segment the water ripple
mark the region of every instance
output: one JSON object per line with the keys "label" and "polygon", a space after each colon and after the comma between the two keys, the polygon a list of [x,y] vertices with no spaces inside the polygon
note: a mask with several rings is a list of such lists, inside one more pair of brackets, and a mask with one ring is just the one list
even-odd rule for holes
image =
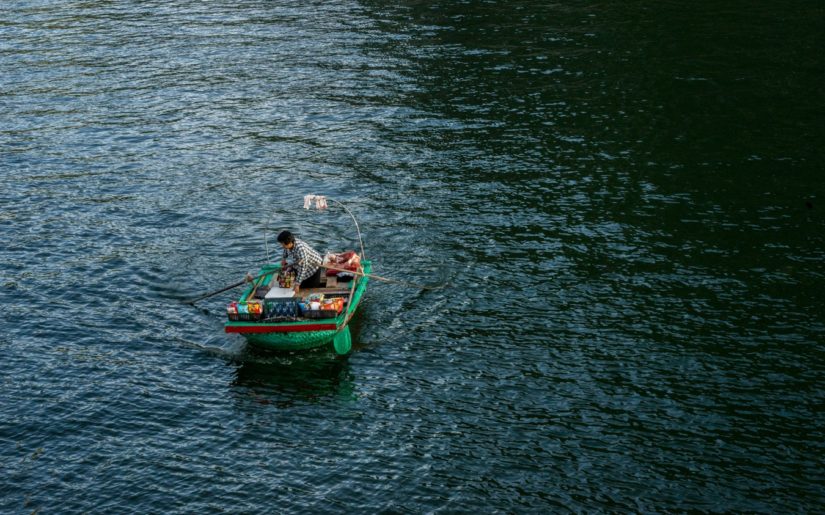
{"label": "water ripple", "polygon": [[[815,140],[820,131],[818,9],[781,3],[741,10],[713,5],[689,11],[674,2],[646,5],[452,3],[385,5],[374,2],[177,2],[11,2],[0,15],[0,292],[1,318],[0,438],[0,512],[134,512],[303,512],[816,511],[823,505],[822,342],[825,326],[820,304],[825,242]],[[328,349],[296,355],[264,353],[223,332],[225,294],[190,305],[180,302],[237,281],[267,259],[263,232],[289,228],[326,251],[357,245],[348,216],[300,210],[302,195],[313,192],[342,198],[357,215],[377,274],[446,287],[423,291],[375,281],[352,327],[354,353],[343,359]]]}

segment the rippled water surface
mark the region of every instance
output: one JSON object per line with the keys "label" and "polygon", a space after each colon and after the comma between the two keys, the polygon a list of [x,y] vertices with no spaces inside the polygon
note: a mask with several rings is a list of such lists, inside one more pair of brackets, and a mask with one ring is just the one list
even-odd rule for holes
{"label": "rippled water surface", "polygon": [[[195,513],[666,511],[817,512],[825,507],[825,352],[825,240],[823,7],[814,1],[742,2],[546,2],[48,1],[5,1],[0,21],[0,512]],[[355,248],[353,224],[340,210],[303,211],[302,195],[315,192],[345,201],[359,219],[375,274],[447,287],[424,291],[374,281],[353,327],[354,352],[342,359],[329,350],[297,355],[263,354],[223,331],[225,293],[191,306],[182,301],[232,283],[267,260],[264,233],[290,227],[320,249]]]}

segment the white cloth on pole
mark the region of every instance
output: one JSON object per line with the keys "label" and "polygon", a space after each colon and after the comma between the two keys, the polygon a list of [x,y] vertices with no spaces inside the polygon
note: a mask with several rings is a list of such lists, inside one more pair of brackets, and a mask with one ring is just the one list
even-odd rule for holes
{"label": "white cloth on pole", "polygon": [[304,209],[310,209],[314,199],[315,205],[318,210],[322,210],[328,208],[326,196],[309,194],[304,196]]}

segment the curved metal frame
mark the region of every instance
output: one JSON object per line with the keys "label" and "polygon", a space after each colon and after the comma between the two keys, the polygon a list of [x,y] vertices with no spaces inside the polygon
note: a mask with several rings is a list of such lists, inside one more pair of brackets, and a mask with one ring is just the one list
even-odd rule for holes
{"label": "curved metal frame", "polygon": [[331,198],[327,198],[328,201],[331,201],[342,207],[351,217],[356,227],[357,232],[361,249],[361,259],[366,260],[363,241],[361,234],[359,225],[356,219],[351,211],[341,202]]}
{"label": "curved metal frame", "polygon": [[[361,259],[366,261],[366,258],[363,241],[359,225],[352,212],[341,202],[335,199],[327,197],[325,200],[333,202],[343,208],[350,216],[355,224],[359,240],[361,251]],[[275,214],[274,212],[267,221],[264,228],[265,248],[267,262],[270,261],[268,246],[268,240],[267,236],[269,224]]]}

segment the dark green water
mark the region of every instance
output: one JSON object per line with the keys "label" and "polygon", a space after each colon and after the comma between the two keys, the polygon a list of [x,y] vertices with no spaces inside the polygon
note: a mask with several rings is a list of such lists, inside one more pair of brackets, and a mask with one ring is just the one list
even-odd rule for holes
{"label": "dark green water", "polygon": [[[410,513],[681,512],[818,512],[825,509],[825,351],[825,199],[822,150],[825,139],[825,9],[813,1],[745,2],[521,2],[39,1],[7,1],[0,12],[0,505],[1,513]],[[301,210],[305,193],[325,193],[346,202],[358,217],[375,273],[404,280],[448,284],[443,290],[419,291],[374,281],[353,332],[354,352],[342,360],[328,350],[304,355],[261,355],[222,330],[228,293],[189,307],[180,301],[236,281],[265,261],[264,228],[291,228],[323,250],[357,245],[346,215]]]}

